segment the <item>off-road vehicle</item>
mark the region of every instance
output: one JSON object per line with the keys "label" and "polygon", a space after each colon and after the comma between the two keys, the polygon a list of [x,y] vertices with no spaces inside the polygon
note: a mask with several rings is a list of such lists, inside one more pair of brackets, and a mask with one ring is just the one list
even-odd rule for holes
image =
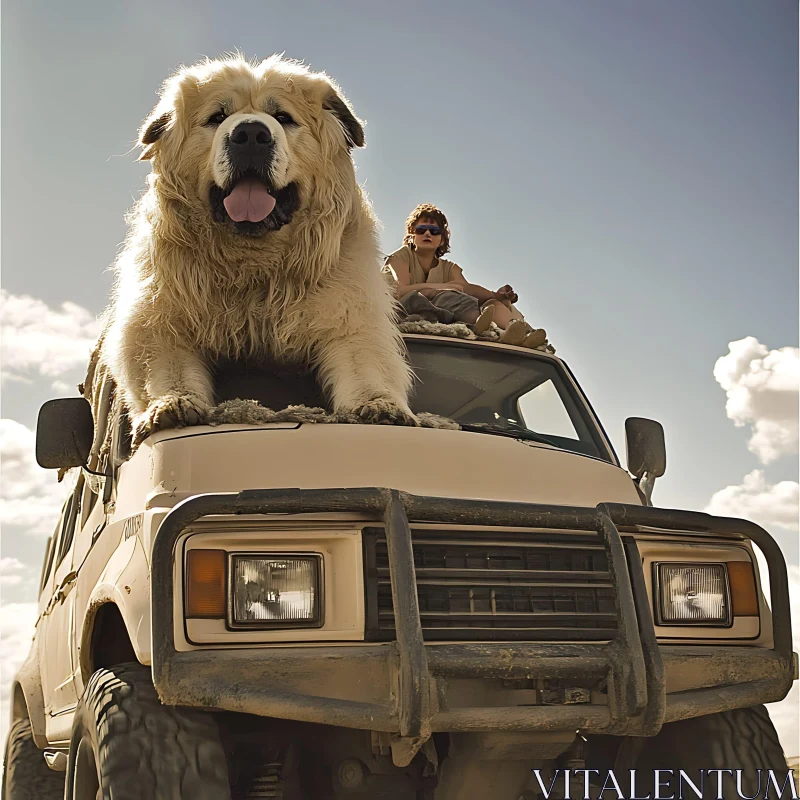
{"label": "off-road vehicle", "polygon": [[[417,377],[411,406],[459,425],[411,428],[368,424],[307,424],[299,412],[272,425],[234,423],[158,431],[132,449],[129,422],[106,384],[95,419],[83,397],[51,401],[41,409],[36,444],[39,464],[72,469],[75,483],[46,551],[33,649],[13,682],[13,723],[6,751],[4,798],[516,798],[540,796],[556,769],[744,769],[744,791],[758,769],[785,769],[783,754],[763,704],[784,698],[794,679],[787,573],[780,549],[764,529],[746,521],[651,505],[652,483],[666,468],[663,429],[653,420],[626,420],[627,471],[565,361],[555,355],[484,341],[406,335],[407,350]],[[267,408],[322,404],[313,377],[248,365],[218,375],[219,401],[251,397]],[[754,547],[760,548],[769,567],[767,603]]]}

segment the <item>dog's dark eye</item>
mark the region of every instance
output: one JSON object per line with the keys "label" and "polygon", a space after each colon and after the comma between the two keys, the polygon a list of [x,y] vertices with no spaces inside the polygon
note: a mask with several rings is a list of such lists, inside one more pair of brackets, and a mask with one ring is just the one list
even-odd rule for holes
{"label": "dog's dark eye", "polygon": [[220,110],[209,117],[205,125],[214,126],[219,125],[225,120],[227,116],[224,111]]}
{"label": "dog's dark eye", "polygon": [[289,113],[285,112],[279,112],[274,115],[274,117],[280,124],[284,126],[289,125],[296,125],[295,121]]}

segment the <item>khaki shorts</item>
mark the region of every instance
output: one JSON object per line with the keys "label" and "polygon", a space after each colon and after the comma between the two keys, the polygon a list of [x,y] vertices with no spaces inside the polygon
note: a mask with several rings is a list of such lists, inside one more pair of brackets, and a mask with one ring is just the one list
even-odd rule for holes
{"label": "khaki shorts", "polygon": [[[459,314],[463,314],[465,311],[476,310],[481,311],[490,301],[480,304],[478,300],[472,296],[456,290],[444,291],[435,296],[432,302],[436,306],[447,310],[453,313],[459,320]],[[515,319],[524,320],[524,316],[512,304],[509,309],[511,319]]]}
{"label": "khaki shorts", "polygon": [[400,302],[407,315],[417,315],[429,321],[437,321],[447,324],[457,321],[466,321],[470,315],[470,321],[474,321],[475,313],[479,311],[480,306],[476,298],[463,292],[453,290],[441,291],[430,299],[416,291],[411,292],[400,298]]}
{"label": "khaki shorts", "polygon": [[463,316],[469,312],[475,312],[480,310],[480,304],[476,298],[463,292],[455,290],[447,290],[439,293],[431,300],[432,304],[438,308],[447,310],[451,312],[457,320],[460,320]]}
{"label": "khaki shorts", "polygon": [[[466,313],[470,311],[481,311],[487,304],[480,305],[477,299],[470,295],[456,290],[448,290],[437,293],[431,300],[415,290],[399,298],[406,315],[416,315],[432,322],[436,321],[448,324],[457,321],[462,321]],[[512,304],[509,309],[511,319],[525,320],[523,316]]]}

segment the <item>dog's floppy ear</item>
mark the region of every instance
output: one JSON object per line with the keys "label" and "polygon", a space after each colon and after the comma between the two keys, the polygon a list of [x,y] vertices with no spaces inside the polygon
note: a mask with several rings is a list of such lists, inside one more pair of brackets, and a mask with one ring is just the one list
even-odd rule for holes
{"label": "dog's floppy ear", "polygon": [[335,91],[332,87],[331,90],[323,102],[323,108],[333,113],[342,125],[349,148],[356,147],[363,147],[365,144],[363,124],[357,119],[347,101]]}
{"label": "dog's floppy ear", "polygon": [[140,130],[139,143],[143,148],[138,160],[148,160],[152,158],[155,144],[171,125],[173,118],[173,113],[170,111],[157,115],[157,109],[145,122]]}

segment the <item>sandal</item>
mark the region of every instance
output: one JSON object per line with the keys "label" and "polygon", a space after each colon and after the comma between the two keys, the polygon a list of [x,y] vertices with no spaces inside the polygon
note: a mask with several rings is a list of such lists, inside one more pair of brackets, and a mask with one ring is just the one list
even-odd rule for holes
{"label": "sandal", "polygon": [[530,329],[528,325],[522,320],[515,319],[510,322],[508,326],[503,332],[499,340],[501,343],[518,346],[522,344],[528,334]]}
{"label": "sandal", "polygon": [[489,329],[492,323],[494,314],[494,305],[490,304],[485,306],[482,310],[477,320],[470,326],[474,334],[483,334]]}
{"label": "sandal", "polygon": [[523,347],[534,349],[539,347],[545,344],[547,340],[546,331],[543,329],[531,329],[522,342]]}

